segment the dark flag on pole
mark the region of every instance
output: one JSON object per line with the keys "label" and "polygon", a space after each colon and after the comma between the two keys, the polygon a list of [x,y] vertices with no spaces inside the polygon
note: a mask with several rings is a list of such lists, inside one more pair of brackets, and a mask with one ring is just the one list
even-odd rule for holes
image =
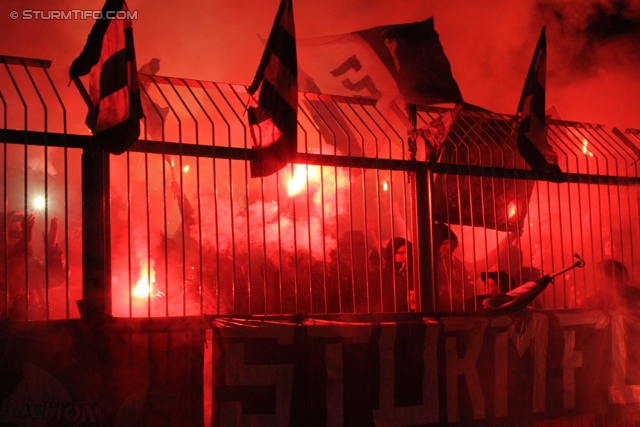
{"label": "dark flag on pole", "polygon": [[280,170],[295,157],[297,149],[297,116],[298,104],[297,61],[294,22],[291,0],[282,0],[280,5],[260,63],[253,82],[248,90],[250,96],[248,110],[248,120],[253,140],[254,155],[251,161],[251,177],[268,176]]}
{"label": "dark flag on pole", "polygon": [[535,298],[542,293],[549,283],[553,283],[553,278],[559,276],[572,269],[577,268],[582,268],[586,265],[584,261],[577,253],[573,256],[578,260],[573,264],[554,273],[545,275],[537,280],[528,282],[520,286],[515,288],[504,294],[499,294],[492,298],[485,298],[479,297],[481,300],[479,306],[486,309],[495,314],[507,314],[525,308],[532,303]]}
{"label": "dark flag on pole", "polygon": [[552,280],[548,274],[539,279],[525,283],[504,294],[499,294],[494,297],[479,297],[478,307],[484,309],[495,314],[504,314],[523,309],[530,305],[538,295],[540,295]]}
{"label": "dark flag on pole", "polygon": [[69,73],[82,92],[83,88],[78,78],[90,73],[90,83],[88,99],[89,108],[86,123],[91,130],[96,141],[106,151],[113,154],[120,154],[127,150],[138,138],[140,133],[140,120],[143,116],[135,56],[132,27],[131,21],[128,15],[128,9],[124,0],[107,0],[103,7],[100,18],[95,22],[83,51],[72,63]]}
{"label": "dark flag on pole", "polygon": [[[414,158],[421,161],[426,161],[430,155],[434,155],[436,158],[451,129],[456,118],[462,108],[461,103],[454,108],[445,112],[437,118],[433,120],[426,126],[410,132],[409,139],[414,143],[415,154]],[[425,143],[423,147],[416,144],[417,136],[421,136]]]}
{"label": "dark flag on pole", "polygon": [[145,138],[149,136],[154,139],[159,140],[163,140],[164,134],[164,127],[170,108],[158,105],[150,96],[149,91],[154,80],[151,76],[155,76],[160,69],[160,59],[153,57],[150,61],[142,65],[138,71],[139,80],[142,91],[141,95],[142,107],[145,119],[144,123],[146,131]]}
{"label": "dark flag on pole", "polygon": [[549,162],[545,156],[547,150],[545,116],[546,59],[547,58],[545,28],[543,27],[524,86],[517,113],[520,117],[517,136],[517,144],[519,152],[535,173],[542,179],[558,182],[562,181],[562,172],[558,166]]}

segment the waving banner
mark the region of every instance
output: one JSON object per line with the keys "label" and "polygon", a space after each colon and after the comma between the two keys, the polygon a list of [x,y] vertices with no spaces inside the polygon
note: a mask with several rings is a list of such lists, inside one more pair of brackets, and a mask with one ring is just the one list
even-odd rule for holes
{"label": "waving banner", "polygon": [[632,339],[625,335],[626,317],[618,312],[529,312],[515,316],[423,318],[403,322],[357,323],[310,321],[301,326],[286,322],[230,321],[216,320],[207,340],[207,351],[212,357],[205,357],[205,387],[211,387],[211,394],[204,399],[208,417],[204,424],[215,426],[246,425],[328,426],[343,425],[378,426],[449,425],[484,425],[488,422],[520,423],[524,420],[540,420],[588,414],[605,414],[635,403],[640,385],[637,359],[628,348]]}

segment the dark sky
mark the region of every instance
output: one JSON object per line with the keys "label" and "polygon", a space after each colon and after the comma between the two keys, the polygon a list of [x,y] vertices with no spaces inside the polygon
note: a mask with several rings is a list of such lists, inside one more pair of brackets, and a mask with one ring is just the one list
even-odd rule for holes
{"label": "dark sky", "polygon": [[[623,129],[640,127],[640,1],[482,0],[329,0],[323,1],[293,0],[297,38],[338,34],[382,25],[420,21],[432,16],[455,77],[466,101],[502,113],[515,113],[527,70],[542,26],[546,25],[548,46],[547,108],[554,106],[562,119],[602,124]],[[128,0],[129,9],[139,14],[133,24],[139,66],[154,57],[161,58],[161,74],[229,83],[250,84],[262,52],[262,44],[258,36],[266,37],[270,31],[279,0],[197,0],[188,2],[147,0]],[[11,10],[100,10],[103,0],[21,0],[0,2],[0,54],[48,59],[53,61],[51,72],[60,87],[66,88],[68,66],[81,50],[92,25],[93,20],[38,20],[10,19]]]}

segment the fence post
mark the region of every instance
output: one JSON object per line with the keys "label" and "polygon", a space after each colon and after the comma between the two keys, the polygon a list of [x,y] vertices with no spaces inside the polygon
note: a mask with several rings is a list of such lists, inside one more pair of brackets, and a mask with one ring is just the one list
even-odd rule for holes
{"label": "fence post", "polygon": [[428,163],[424,162],[418,162],[419,164],[415,173],[415,202],[418,244],[419,249],[418,253],[419,273],[418,281],[420,300],[420,311],[425,312],[432,312],[434,305],[433,301],[432,282],[432,269],[431,238],[430,225],[431,221],[430,200],[431,195],[430,192],[428,173]]}
{"label": "fence post", "polygon": [[[418,295],[420,300],[419,310],[422,312],[433,312],[434,303],[433,300],[432,272],[431,239],[431,213],[430,190],[428,168],[429,163],[421,161],[417,161],[413,156],[413,162],[416,166],[412,181],[410,186],[414,202],[413,203],[414,215],[416,227],[415,231],[418,244],[418,258],[419,274],[415,287],[418,291]],[[417,106],[410,103],[407,107],[408,118],[414,131],[417,125]],[[412,148],[416,150],[417,146]]]}
{"label": "fence post", "polygon": [[78,301],[78,307],[82,318],[98,318],[111,314],[110,291],[109,206],[109,154],[100,149],[89,139],[83,151],[82,158],[82,211],[83,279],[83,300]]}

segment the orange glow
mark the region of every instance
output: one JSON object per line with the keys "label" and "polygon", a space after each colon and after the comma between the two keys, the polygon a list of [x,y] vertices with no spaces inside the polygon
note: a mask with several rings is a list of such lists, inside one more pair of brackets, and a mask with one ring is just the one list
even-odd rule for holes
{"label": "orange glow", "polygon": [[288,181],[287,186],[288,196],[292,197],[297,194],[298,194],[305,188],[306,182],[306,168],[301,165],[295,165],[293,174],[292,178]]}
{"label": "orange glow", "polygon": [[385,180],[382,184],[383,190],[383,191],[387,192],[385,191],[388,191],[388,184]]}
{"label": "orange glow", "polygon": [[298,194],[306,187],[307,181],[311,182],[320,181],[320,167],[316,166],[294,165],[294,169],[293,176],[287,181],[287,191],[289,196],[292,197]]}
{"label": "orange glow", "polygon": [[152,265],[150,274],[149,275],[148,265],[147,261],[142,261],[142,268],[140,273],[140,277],[136,283],[135,287],[132,291],[132,296],[139,298],[147,298],[151,295],[152,289],[152,285],[155,284],[155,271]]}
{"label": "orange glow", "polygon": [[509,206],[508,211],[508,215],[510,218],[514,216],[516,213],[516,205],[513,203],[512,202]]}
{"label": "orange glow", "polygon": [[589,156],[593,157],[593,153],[592,152],[588,150],[588,141],[585,139],[582,140],[583,148],[582,146],[582,151],[584,154],[588,154]]}
{"label": "orange glow", "polygon": [[40,196],[36,198],[34,204],[35,209],[39,210],[44,208],[46,204],[45,201],[44,197]]}
{"label": "orange glow", "polygon": [[190,167],[189,165],[185,165],[183,168],[183,172],[185,172],[185,173],[189,171]]}

